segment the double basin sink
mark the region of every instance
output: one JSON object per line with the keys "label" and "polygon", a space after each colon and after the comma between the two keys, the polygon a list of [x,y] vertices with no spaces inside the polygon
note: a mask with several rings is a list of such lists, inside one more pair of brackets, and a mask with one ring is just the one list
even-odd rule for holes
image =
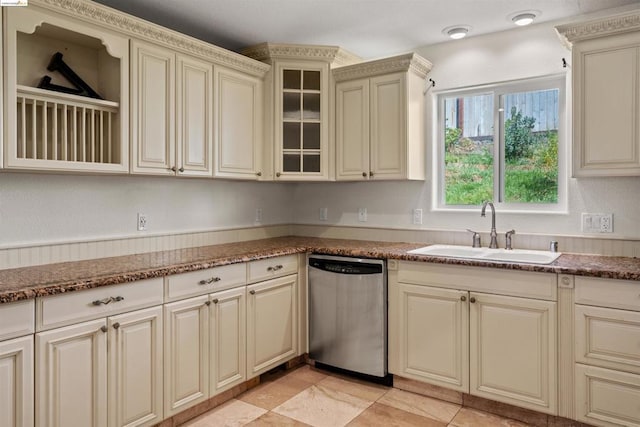
{"label": "double basin sink", "polygon": [[549,264],[555,261],[562,253],[545,251],[516,249],[510,250],[502,249],[476,248],[464,246],[448,245],[441,245],[437,244],[416,249],[407,252],[408,254],[469,259],[485,261],[496,261],[517,263],[540,264]]}

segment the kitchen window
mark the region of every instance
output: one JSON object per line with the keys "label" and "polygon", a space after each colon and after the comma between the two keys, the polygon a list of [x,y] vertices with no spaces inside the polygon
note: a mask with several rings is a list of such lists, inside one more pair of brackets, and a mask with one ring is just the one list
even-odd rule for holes
{"label": "kitchen window", "polygon": [[565,78],[556,76],[438,93],[438,181],[438,209],[462,209],[480,206],[484,200],[491,200],[509,210],[540,211],[558,211],[564,209],[566,170],[564,163],[565,130]]}

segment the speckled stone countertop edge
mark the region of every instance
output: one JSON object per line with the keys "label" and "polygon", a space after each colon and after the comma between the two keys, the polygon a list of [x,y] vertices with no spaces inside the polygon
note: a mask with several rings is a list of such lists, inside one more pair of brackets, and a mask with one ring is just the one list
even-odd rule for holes
{"label": "speckled stone countertop edge", "polygon": [[[635,258],[572,254],[563,254],[559,259],[548,265],[486,261],[408,254],[407,251],[428,245],[424,243],[383,242],[297,237],[283,237],[252,241],[135,255],[44,265],[14,269],[0,270],[0,304],[82,290],[201,270],[226,265],[306,252],[369,258],[378,258],[503,269],[640,281],[640,259]],[[128,262],[132,265],[119,271],[116,264]],[[97,274],[84,273],[81,271],[90,271]],[[220,252],[232,252],[221,256]],[[90,268],[96,266],[95,271]]]}

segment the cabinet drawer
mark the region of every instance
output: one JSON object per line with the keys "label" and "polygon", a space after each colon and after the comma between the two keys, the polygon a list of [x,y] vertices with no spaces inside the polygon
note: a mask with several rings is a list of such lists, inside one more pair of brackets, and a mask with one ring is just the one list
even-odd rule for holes
{"label": "cabinet drawer", "polygon": [[548,300],[555,301],[557,297],[557,275],[553,273],[544,273],[475,267],[436,264],[421,262],[414,262],[400,261],[398,268],[398,282],[402,283],[433,286],[453,289],[457,289],[512,296]]}
{"label": "cabinet drawer", "polygon": [[635,312],[588,306],[575,305],[576,362],[629,371],[640,374],[640,312]]}
{"label": "cabinet drawer", "polygon": [[34,333],[34,309],[35,299],[10,303],[0,304],[0,341],[29,334]]}
{"label": "cabinet drawer", "polygon": [[271,258],[250,262],[248,265],[248,282],[252,283],[273,278],[287,275],[297,273],[298,265],[298,256],[294,254],[295,255],[290,255]]}
{"label": "cabinet drawer", "polygon": [[166,277],[166,296],[168,301],[173,301],[184,298],[232,288],[246,284],[246,263],[238,263],[229,265],[175,275]]}
{"label": "cabinet drawer", "polygon": [[577,420],[591,425],[602,426],[640,426],[640,376],[633,374],[578,364],[575,365],[576,383],[575,403]]}
{"label": "cabinet drawer", "polygon": [[135,282],[103,287],[40,298],[36,302],[36,323],[38,331],[44,330],[107,316],[163,303],[163,278],[154,278]]}
{"label": "cabinet drawer", "polygon": [[592,305],[631,310],[640,311],[640,281],[633,281],[598,278],[575,276],[575,302],[579,304]]}

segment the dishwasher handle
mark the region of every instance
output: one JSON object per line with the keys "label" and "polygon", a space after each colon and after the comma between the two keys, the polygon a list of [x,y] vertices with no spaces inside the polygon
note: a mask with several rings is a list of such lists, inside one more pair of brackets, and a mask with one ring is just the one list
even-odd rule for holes
{"label": "dishwasher handle", "polygon": [[358,275],[383,274],[383,265],[381,264],[368,263],[364,262],[354,262],[337,260],[333,260],[314,258],[309,258],[309,268],[315,268],[320,270],[338,274]]}

